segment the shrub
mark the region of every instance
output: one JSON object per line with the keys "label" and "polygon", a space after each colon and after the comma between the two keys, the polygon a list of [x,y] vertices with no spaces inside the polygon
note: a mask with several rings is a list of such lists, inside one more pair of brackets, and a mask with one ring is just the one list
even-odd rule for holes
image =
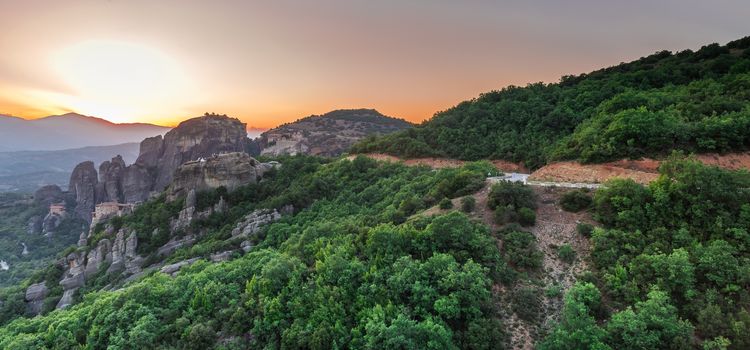
{"label": "shrub", "polygon": [[594,229],[594,226],[588,223],[578,223],[576,229],[578,233],[586,237],[591,237],[592,233]]}
{"label": "shrub", "polygon": [[520,183],[502,181],[493,185],[488,197],[488,206],[493,210],[499,207],[512,206],[515,208],[520,208],[524,207],[534,209],[536,208],[536,195],[530,187]]}
{"label": "shrub", "polygon": [[439,203],[440,210],[441,209],[449,209],[453,208],[453,204],[451,200],[447,198],[443,198]]}
{"label": "shrub", "polygon": [[469,213],[474,211],[476,205],[476,201],[474,197],[472,196],[467,196],[462,198],[461,203],[461,210],[466,213]]}
{"label": "shrub", "polygon": [[560,202],[561,207],[565,210],[571,212],[578,212],[582,210],[586,209],[590,207],[592,203],[592,199],[587,190],[583,189],[578,189],[571,191],[567,192],[561,197]]}
{"label": "shrub", "polygon": [[571,263],[575,260],[576,254],[575,250],[568,244],[564,244],[558,248],[558,255],[562,261],[569,263]]}
{"label": "shrub", "polygon": [[513,231],[504,235],[503,247],[504,255],[507,261],[513,265],[520,268],[530,268],[534,269],[542,266],[543,255],[538,249],[536,243],[536,239],[531,233],[520,231]]}
{"label": "shrub", "polygon": [[536,220],[536,216],[534,210],[524,207],[525,208],[520,208],[518,211],[519,223],[524,226],[532,226],[535,224]]}
{"label": "shrub", "polygon": [[539,289],[531,287],[523,287],[512,294],[511,308],[519,318],[528,322],[536,323],[538,320],[541,313],[541,292]]}
{"label": "shrub", "polygon": [[503,224],[515,222],[518,222],[518,214],[512,206],[503,206],[497,207],[494,211],[494,221],[498,224]]}

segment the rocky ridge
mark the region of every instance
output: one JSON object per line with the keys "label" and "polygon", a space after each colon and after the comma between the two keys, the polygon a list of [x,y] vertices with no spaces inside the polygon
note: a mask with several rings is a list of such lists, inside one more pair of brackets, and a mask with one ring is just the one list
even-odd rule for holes
{"label": "rocky ridge", "polygon": [[186,120],[170,131],[163,137],[161,135],[145,139],[141,142],[139,156],[134,164],[127,166],[120,155],[100,164],[98,173],[92,161],[82,162],[76,166],[70,178],[69,190],[76,202],[75,210],[76,214],[90,223],[95,205],[104,202],[135,203],[147,200],[154,194],[162,191],[171,183],[175,170],[183,163],[230,152],[245,152],[248,146],[249,140],[246,135],[245,124],[236,119],[218,115],[205,115],[201,117]]}
{"label": "rocky ridge", "polygon": [[324,156],[337,156],[345,152],[356,142],[370,135],[385,134],[408,128],[413,125],[405,120],[388,117],[372,109],[352,109],[350,110],[337,110],[321,115],[315,115],[300,119],[292,123],[285,124],[265,132],[254,141],[260,150],[260,154],[271,156],[305,154]]}

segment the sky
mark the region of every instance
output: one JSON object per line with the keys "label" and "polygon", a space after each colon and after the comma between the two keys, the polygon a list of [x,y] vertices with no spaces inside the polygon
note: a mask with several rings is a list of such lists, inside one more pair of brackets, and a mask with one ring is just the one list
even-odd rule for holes
{"label": "sky", "polygon": [[558,81],[561,75],[582,73],[642,57],[661,50],[697,49],[712,42],[724,43],[750,34],[750,1],[637,0],[493,1],[467,0],[301,0],[245,1],[139,0],[0,0],[0,113],[31,119],[71,111],[119,122],[144,122],[173,126],[182,120],[212,112],[238,117],[250,127],[268,128],[306,116],[343,108],[374,108],[387,115],[419,122],[462,101],[510,85]]}

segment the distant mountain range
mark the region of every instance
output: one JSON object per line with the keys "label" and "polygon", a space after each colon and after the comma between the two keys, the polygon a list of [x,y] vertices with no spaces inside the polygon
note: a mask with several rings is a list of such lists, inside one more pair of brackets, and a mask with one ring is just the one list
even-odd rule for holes
{"label": "distant mountain range", "polygon": [[71,171],[78,163],[88,160],[93,161],[98,164],[118,154],[122,156],[124,161],[129,164],[135,161],[139,152],[139,143],[127,143],[113,146],[97,146],[54,151],[30,151],[0,152],[0,192],[20,192],[31,193],[43,185],[55,184],[66,190],[71,175]]}
{"label": "distant mountain range", "polygon": [[146,138],[166,133],[170,128],[144,123],[116,124],[103,119],[72,113],[61,115],[51,116],[33,120],[29,120],[0,114],[0,152],[21,151],[48,151],[61,150],[93,146],[118,145],[123,143],[138,142]]}
{"label": "distant mountain range", "polygon": [[322,115],[314,115],[303,118],[291,123],[284,124],[263,133],[255,141],[261,155],[276,156],[284,154],[307,154],[323,156],[337,156],[349,150],[352,145],[368,136],[375,135],[382,135],[409,128],[414,126],[405,120],[386,116],[373,109],[344,109],[332,111]]}

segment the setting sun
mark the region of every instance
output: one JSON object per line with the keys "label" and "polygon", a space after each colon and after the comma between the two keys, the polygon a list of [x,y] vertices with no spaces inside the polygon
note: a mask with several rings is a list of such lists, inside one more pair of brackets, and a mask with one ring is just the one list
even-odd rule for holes
{"label": "setting sun", "polygon": [[191,87],[185,75],[180,71],[178,62],[158,51],[147,47],[124,42],[106,41],[86,41],[79,44],[66,48],[53,58],[53,66],[63,81],[75,95],[61,97],[66,105],[77,111],[91,115],[106,115],[114,122],[132,122],[134,118],[148,116],[159,110],[163,102],[182,95]]}

